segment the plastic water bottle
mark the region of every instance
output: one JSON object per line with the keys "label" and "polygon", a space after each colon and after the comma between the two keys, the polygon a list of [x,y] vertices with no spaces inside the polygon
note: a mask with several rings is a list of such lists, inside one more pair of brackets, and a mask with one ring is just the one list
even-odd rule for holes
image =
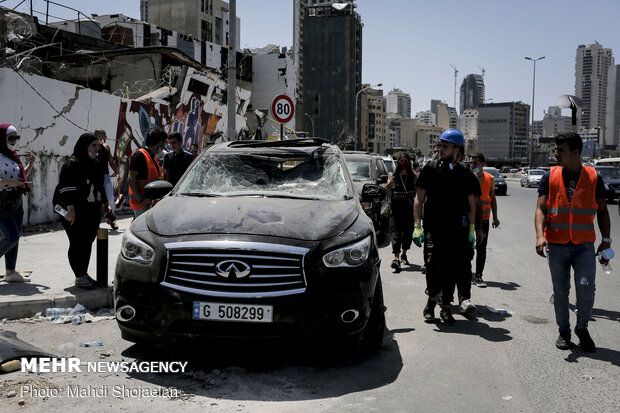
{"label": "plastic water bottle", "polygon": [[84,314],[74,314],[72,318],[72,324],[77,325],[81,324],[85,321],[85,317]]}
{"label": "plastic water bottle", "polygon": [[608,262],[604,264],[601,262],[601,266],[605,274],[610,275],[612,274],[613,270],[610,264],[610,261],[606,261]]}
{"label": "plastic water bottle", "polygon": [[53,320],[66,316],[70,315],[72,308],[50,308],[46,309],[46,316],[47,320]]}
{"label": "plastic water bottle", "polygon": [[68,211],[60,205],[56,204],[54,207],[54,212],[55,212],[60,215],[64,218],[66,218],[68,214]]}
{"label": "plastic water bottle", "polygon": [[90,341],[88,342],[80,342],[79,345],[81,347],[98,347],[103,346],[103,341]]}

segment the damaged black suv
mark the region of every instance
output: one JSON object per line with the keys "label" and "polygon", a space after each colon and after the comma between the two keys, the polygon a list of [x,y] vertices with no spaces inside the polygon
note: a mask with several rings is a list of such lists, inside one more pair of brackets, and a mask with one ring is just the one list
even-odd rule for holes
{"label": "damaged black suv", "polygon": [[217,144],[201,154],[174,188],[162,180],[147,185],[146,197],[163,198],[156,206],[135,220],[124,235],[115,271],[114,297],[117,320],[124,339],[136,342],[156,339],[162,342],[186,338],[309,337],[342,338],[362,349],[373,350],[380,346],[385,325],[383,297],[379,268],[380,264],[373,225],[362,208],[341,151],[320,138],[281,141],[236,141]]}

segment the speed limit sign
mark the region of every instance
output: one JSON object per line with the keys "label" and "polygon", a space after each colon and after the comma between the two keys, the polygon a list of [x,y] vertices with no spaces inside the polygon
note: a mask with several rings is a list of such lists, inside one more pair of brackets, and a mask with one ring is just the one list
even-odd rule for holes
{"label": "speed limit sign", "polygon": [[293,118],[295,109],[293,100],[287,95],[282,94],[275,97],[272,102],[271,109],[272,116],[276,119],[275,120],[283,124],[287,123]]}

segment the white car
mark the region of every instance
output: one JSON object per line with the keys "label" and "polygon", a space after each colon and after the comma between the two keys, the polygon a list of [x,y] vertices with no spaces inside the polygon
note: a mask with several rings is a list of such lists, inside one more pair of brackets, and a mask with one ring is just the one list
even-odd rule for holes
{"label": "white car", "polygon": [[538,187],[541,178],[545,171],[541,169],[529,169],[523,173],[521,177],[520,183],[521,187]]}
{"label": "white car", "polygon": [[388,170],[388,173],[394,173],[396,165],[394,161],[391,156],[383,156],[381,157],[383,160],[385,165]]}

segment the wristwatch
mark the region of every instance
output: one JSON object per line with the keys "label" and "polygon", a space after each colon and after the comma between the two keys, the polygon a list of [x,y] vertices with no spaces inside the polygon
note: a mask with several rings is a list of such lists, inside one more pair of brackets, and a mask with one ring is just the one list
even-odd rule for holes
{"label": "wristwatch", "polygon": [[610,238],[602,238],[602,242],[605,242],[610,244],[612,243],[612,239]]}

